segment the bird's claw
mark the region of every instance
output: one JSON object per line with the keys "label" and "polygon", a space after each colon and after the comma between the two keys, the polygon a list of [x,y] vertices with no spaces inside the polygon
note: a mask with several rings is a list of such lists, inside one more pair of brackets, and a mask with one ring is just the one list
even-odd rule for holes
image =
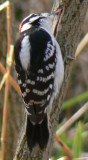
{"label": "bird's claw", "polygon": [[64,57],[64,62],[67,64],[69,64],[69,61],[77,60],[75,59],[77,58],[67,55]]}

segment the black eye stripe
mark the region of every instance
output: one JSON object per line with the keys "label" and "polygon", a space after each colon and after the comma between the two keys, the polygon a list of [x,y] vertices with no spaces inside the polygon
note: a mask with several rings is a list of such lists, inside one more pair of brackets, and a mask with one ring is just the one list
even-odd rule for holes
{"label": "black eye stripe", "polygon": [[21,27],[22,29],[22,26],[26,24],[27,23],[28,23],[34,26],[39,26],[40,22],[39,23],[40,19],[42,19],[46,18],[46,15],[44,14],[38,13],[34,13],[32,14],[31,14],[24,19],[23,19]]}
{"label": "black eye stripe", "polygon": [[39,14],[32,14],[30,17],[30,18],[35,17],[39,16],[38,17],[41,15]]}
{"label": "black eye stripe", "polygon": [[32,18],[36,18],[35,17],[37,18],[32,22],[36,21],[42,17],[39,17],[39,13],[38,15],[34,14],[31,15],[31,16],[26,19],[24,19],[22,25],[24,25],[24,24],[29,22],[32,23],[31,19],[32,21]]}

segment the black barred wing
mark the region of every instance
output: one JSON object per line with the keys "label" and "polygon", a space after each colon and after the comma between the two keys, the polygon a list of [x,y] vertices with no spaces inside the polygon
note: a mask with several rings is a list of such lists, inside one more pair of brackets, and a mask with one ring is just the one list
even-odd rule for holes
{"label": "black barred wing", "polygon": [[[25,72],[23,69],[21,63],[21,62],[19,59],[20,63],[16,63],[18,62],[18,59],[15,58],[16,64],[16,69],[18,73],[18,82],[20,86],[22,93],[22,95],[26,109],[32,123],[35,124],[39,124],[43,121],[45,113],[45,108],[47,108],[52,97],[52,95],[54,91],[54,77],[56,62],[56,48],[54,43],[52,40],[52,39],[48,33],[42,29],[38,30],[37,30],[29,35],[29,42],[31,47],[30,52],[30,61],[29,66]],[[18,50],[22,50],[20,46]],[[19,64],[21,65],[18,65]]]}

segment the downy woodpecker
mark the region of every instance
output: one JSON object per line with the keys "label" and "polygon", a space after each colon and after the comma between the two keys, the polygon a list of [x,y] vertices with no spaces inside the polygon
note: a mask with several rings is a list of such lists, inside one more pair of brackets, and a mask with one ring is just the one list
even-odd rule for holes
{"label": "downy woodpecker", "polygon": [[30,14],[24,19],[20,25],[19,29],[20,31],[18,40],[16,42],[14,50],[15,58],[15,66],[17,74],[18,81],[22,94],[23,101],[25,106],[27,121],[26,131],[27,141],[29,148],[31,149],[37,144],[39,144],[40,148],[42,149],[47,145],[49,137],[49,125],[50,113],[53,106],[53,101],[56,96],[59,92],[63,81],[64,73],[64,64],[60,48],[53,34],[53,24],[54,18],[60,14],[61,14],[61,10],[59,9],[55,12],[50,14],[48,13],[34,13]]}

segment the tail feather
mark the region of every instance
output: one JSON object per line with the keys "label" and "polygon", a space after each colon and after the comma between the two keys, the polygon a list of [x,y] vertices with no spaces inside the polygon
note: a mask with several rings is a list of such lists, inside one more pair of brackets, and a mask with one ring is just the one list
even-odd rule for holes
{"label": "tail feather", "polygon": [[33,125],[30,120],[28,116],[27,119],[27,124],[26,133],[27,139],[27,143],[29,147],[29,149],[32,149],[35,145],[37,142],[42,150],[46,145],[47,145],[49,137],[49,132],[47,126],[47,117],[46,115],[44,121],[40,124]]}

